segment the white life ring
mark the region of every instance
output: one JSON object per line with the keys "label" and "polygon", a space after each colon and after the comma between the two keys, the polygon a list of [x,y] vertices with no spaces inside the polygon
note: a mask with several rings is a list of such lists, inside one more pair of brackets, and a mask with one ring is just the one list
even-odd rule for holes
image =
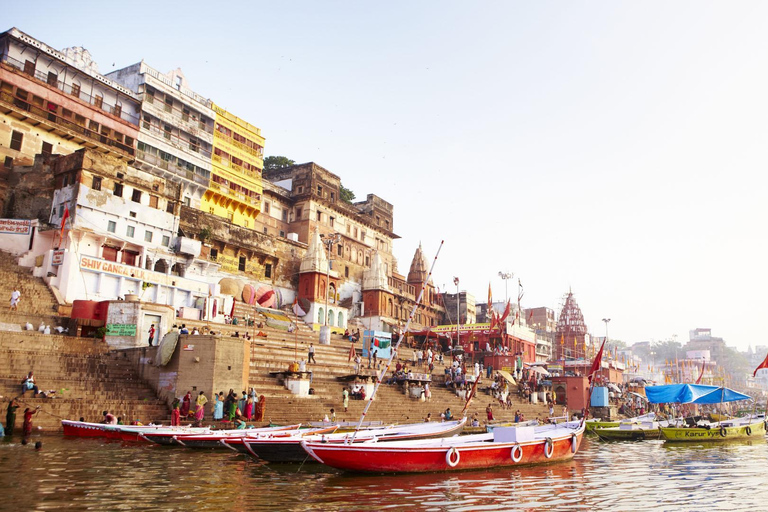
{"label": "white life ring", "polygon": [[[519,443],[515,443],[510,452],[511,460],[516,463],[520,461],[521,460],[523,455],[523,451],[521,446]],[[516,455],[517,452],[517,457]]]}
{"label": "white life ring", "polygon": [[578,437],[574,432],[571,437],[571,452],[575,454],[577,450],[578,441]]}
{"label": "white life ring", "polygon": [[[460,460],[460,453],[455,447],[451,447],[446,453],[445,458],[447,464],[451,467],[456,467]],[[455,454],[455,459],[453,458]]]}
{"label": "white life ring", "polygon": [[553,454],[554,450],[554,445],[553,440],[549,437],[547,437],[545,441],[545,457],[547,458],[551,458]]}

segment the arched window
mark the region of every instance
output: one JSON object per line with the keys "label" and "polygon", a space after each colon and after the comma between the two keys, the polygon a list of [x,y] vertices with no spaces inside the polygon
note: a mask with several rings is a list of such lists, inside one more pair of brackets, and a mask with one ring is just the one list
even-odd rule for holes
{"label": "arched window", "polygon": [[328,325],[330,326],[334,326],[334,313],[332,309],[329,309],[328,314]]}
{"label": "arched window", "polygon": [[318,323],[323,324],[324,324],[324,310],[321,306],[318,311]]}
{"label": "arched window", "polygon": [[388,302],[388,315],[391,317],[393,314],[393,303],[391,299],[389,299]]}
{"label": "arched window", "polygon": [[344,319],[343,314],[344,313],[340,312],[338,314],[338,324],[337,324],[339,327],[343,327],[344,325]]}
{"label": "arched window", "polygon": [[331,283],[330,285],[329,292],[329,302],[334,303],[335,303],[336,291],[336,289],[335,284]]}
{"label": "arched window", "polygon": [[160,259],[155,263],[154,270],[155,271],[161,273],[166,274],[167,270],[167,264],[165,260],[161,259]]}

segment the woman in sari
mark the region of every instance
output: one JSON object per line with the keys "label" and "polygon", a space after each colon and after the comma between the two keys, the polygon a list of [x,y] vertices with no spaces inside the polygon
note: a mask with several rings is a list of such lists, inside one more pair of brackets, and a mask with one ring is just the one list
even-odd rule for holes
{"label": "woman in sari", "polygon": [[237,396],[235,395],[233,390],[230,390],[230,394],[228,398],[229,402],[229,407],[226,412],[227,412],[229,422],[230,421],[234,421],[236,414],[238,410],[238,403]]}
{"label": "woman in sari", "polygon": [[189,416],[191,403],[191,392],[188,391],[183,398],[181,407],[180,412],[181,417],[187,418]]}
{"label": "woman in sari", "polygon": [[223,419],[224,403],[224,399],[223,392],[221,392],[217,395],[213,395],[215,396],[215,401],[213,415],[213,421],[220,421]]}
{"label": "woman in sari", "polygon": [[256,404],[254,421],[259,422],[264,421],[265,405],[265,396],[261,395],[258,402]]}
{"label": "woman in sari", "polygon": [[172,404],[171,426],[180,426],[180,400],[177,398],[175,398]]}
{"label": "woman in sari", "polygon": [[244,416],[247,421],[249,421],[252,419],[254,410],[254,406],[252,397],[248,396],[246,400],[246,402]]}
{"label": "woman in sari", "polygon": [[205,396],[203,391],[201,391],[196,399],[195,422],[198,426],[203,421],[205,413],[205,405],[208,401],[207,397]]}
{"label": "woman in sari", "polygon": [[12,436],[15,425],[16,415],[16,410],[20,407],[18,403],[14,397],[10,402],[7,409],[6,418],[5,435]]}
{"label": "woman in sari", "polygon": [[37,408],[35,409],[26,408],[24,414],[23,433],[23,437],[27,438],[31,435],[33,426],[32,421],[33,416],[39,412],[41,406],[37,406]]}

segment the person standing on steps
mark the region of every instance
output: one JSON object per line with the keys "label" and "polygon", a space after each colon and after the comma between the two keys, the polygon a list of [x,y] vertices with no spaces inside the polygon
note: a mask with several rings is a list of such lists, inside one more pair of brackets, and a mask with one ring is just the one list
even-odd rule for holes
{"label": "person standing on steps", "polygon": [[148,332],[148,342],[149,346],[153,346],[153,342],[155,335],[155,326],[156,325],[152,324],[151,325]]}
{"label": "person standing on steps", "polygon": [[313,343],[310,343],[310,345],[308,349],[308,363],[315,363],[316,365],[316,361],[314,355],[315,353],[315,349]]}
{"label": "person standing on steps", "polygon": [[16,415],[16,411],[20,406],[16,399],[17,398],[13,398],[8,405],[6,416],[5,435],[9,436],[13,435],[15,425]]}
{"label": "person standing on steps", "polygon": [[343,402],[344,412],[348,412],[349,397],[349,393],[347,389],[348,388],[344,388],[342,394],[342,398]]}
{"label": "person standing on steps", "polygon": [[20,299],[21,294],[17,286],[15,286],[11,294],[10,303],[10,310],[15,311],[17,310],[18,303]]}

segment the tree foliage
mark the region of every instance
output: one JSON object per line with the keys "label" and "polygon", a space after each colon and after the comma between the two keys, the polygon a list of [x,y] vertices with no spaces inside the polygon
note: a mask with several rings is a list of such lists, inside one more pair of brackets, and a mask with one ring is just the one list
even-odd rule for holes
{"label": "tree foliage", "polygon": [[284,156],[269,156],[264,159],[264,170],[267,171],[280,169],[288,167],[294,165],[295,161],[288,158]]}
{"label": "tree foliage", "polygon": [[348,203],[352,203],[356,196],[353,191],[347,188],[340,184],[340,189],[339,194],[341,200]]}

